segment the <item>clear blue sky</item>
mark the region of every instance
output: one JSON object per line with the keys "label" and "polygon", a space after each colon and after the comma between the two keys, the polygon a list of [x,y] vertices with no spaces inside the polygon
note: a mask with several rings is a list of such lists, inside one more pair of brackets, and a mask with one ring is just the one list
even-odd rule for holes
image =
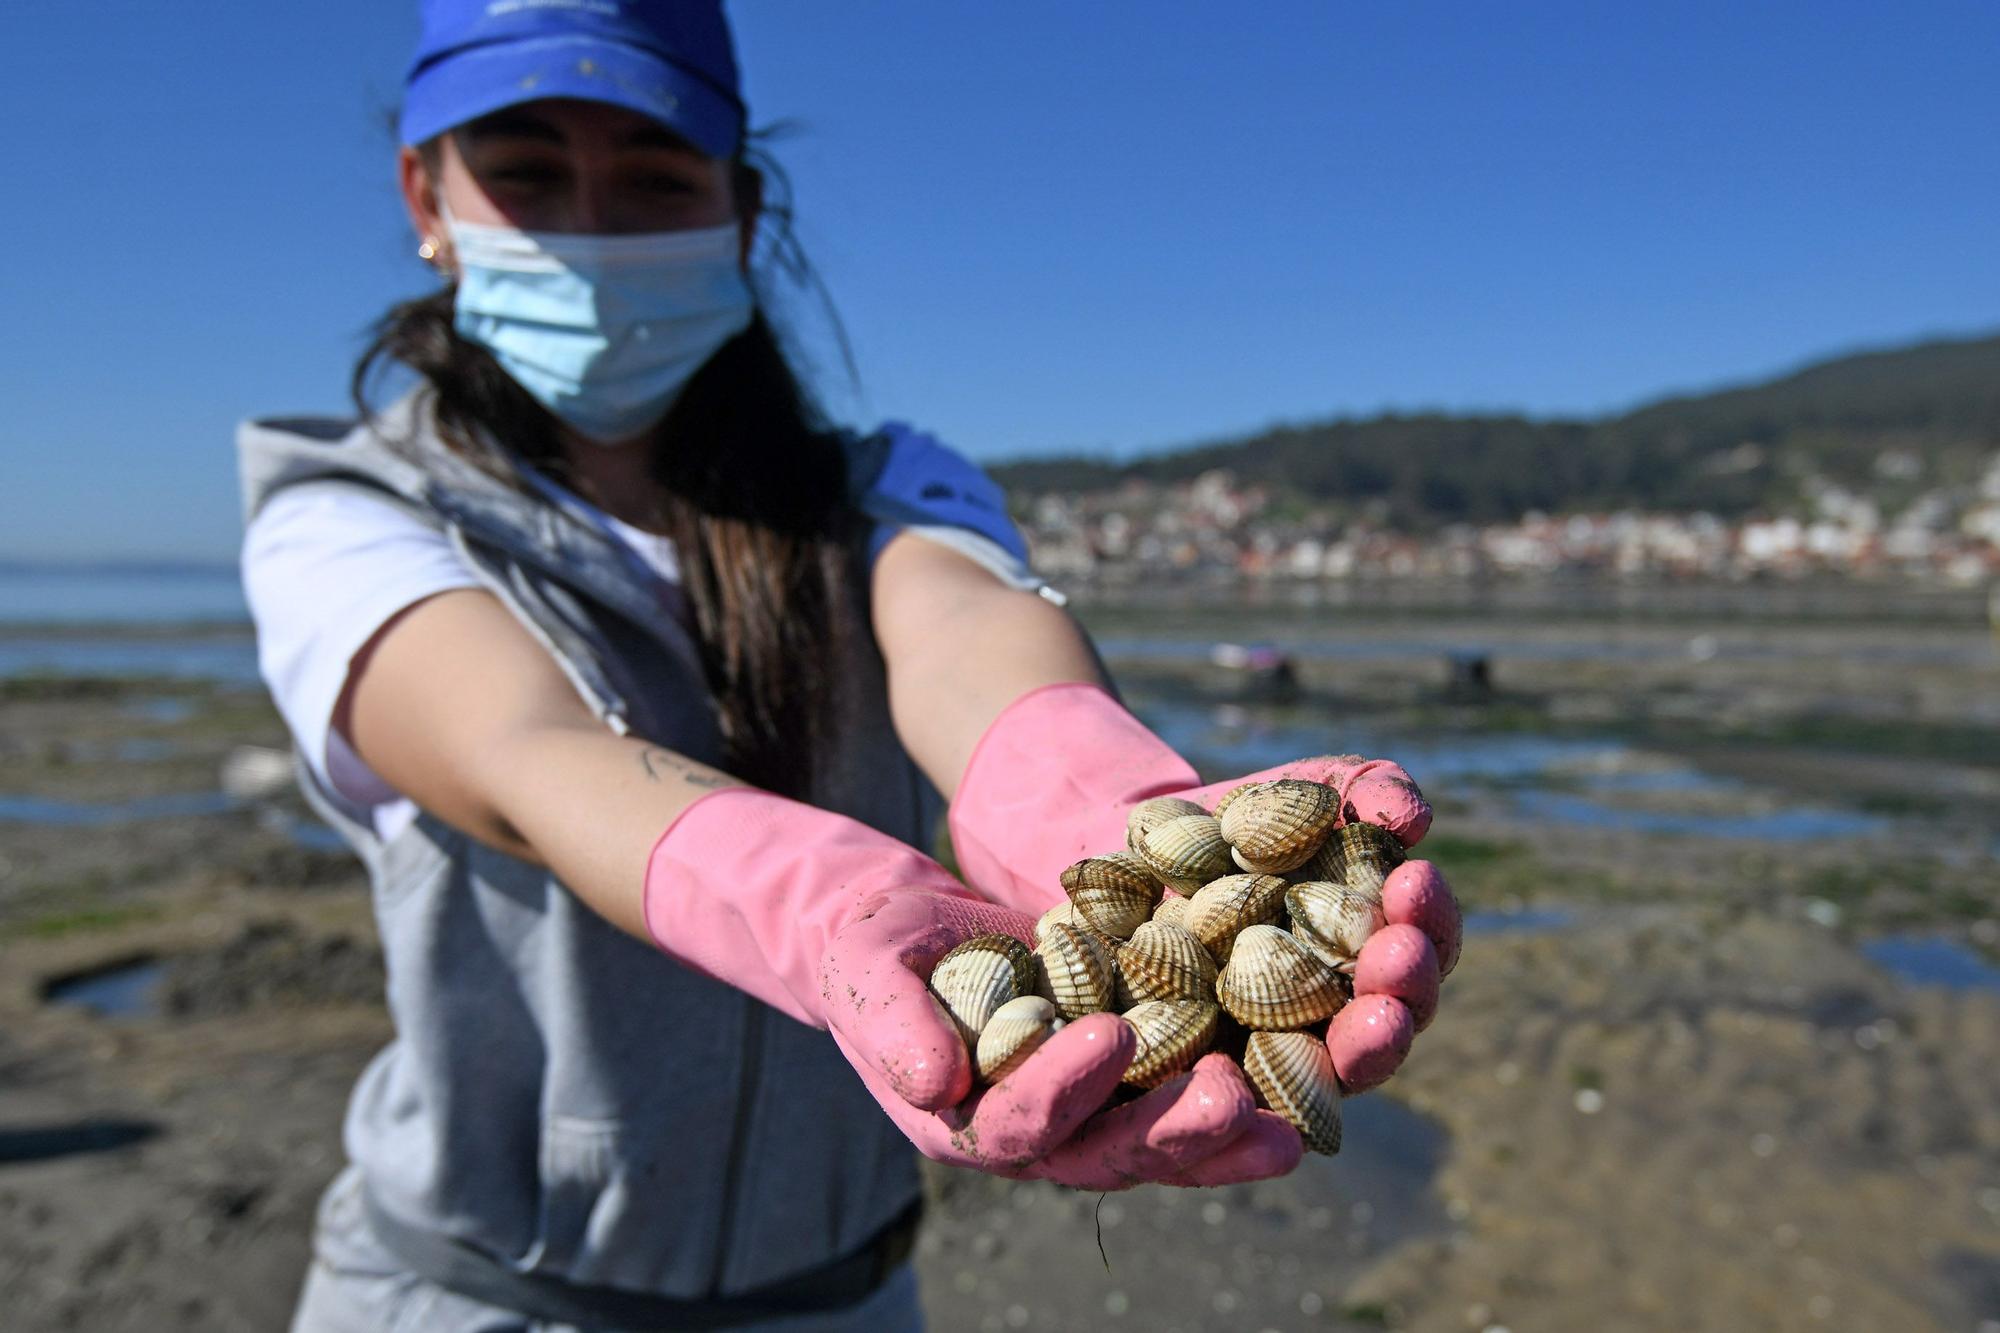
{"label": "clear blue sky", "polygon": [[[884,3],[873,0],[736,0],[732,6],[754,119],[803,122],[782,153],[797,183],[803,233],[855,340],[867,396],[849,415],[918,421],[981,460],[1067,449],[1128,454],[1293,420],[1416,406],[1594,413],[1667,391],[1765,375],[1831,351],[1999,327],[2000,5],[1980,3],[1337,3],[1333,0]],[[246,414],[339,409],[361,329],[393,299],[428,285],[391,189],[393,140],[385,125],[416,28],[412,0],[31,3],[8,6],[0,114],[10,142],[0,218],[1,556],[230,556],[238,536],[230,430]]]}

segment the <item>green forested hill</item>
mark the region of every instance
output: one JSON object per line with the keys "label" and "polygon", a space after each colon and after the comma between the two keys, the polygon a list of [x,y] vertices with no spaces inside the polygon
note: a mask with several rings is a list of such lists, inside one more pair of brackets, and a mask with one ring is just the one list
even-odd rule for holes
{"label": "green forested hill", "polygon": [[1425,415],[1330,420],[1177,451],[1121,466],[1083,459],[1030,460],[996,467],[993,473],[1018,497],[1047,490],[1100,491],[1131,477],[1169,484],[1221,466],[1243,482],[1270,485],[1283,503],[1371,510],[1398,527],[1509,519],[1530,508],[1552,511],[1629,506],[1657,510],[1708,509],[1724,515],[1792,508],[1808,485],[1828,482],[1883,497],[1968,481],[2000,445],[2000,336],[1940,342],[1826,360],[1767,383],[1659,400],[1622,415],[1591,421]]}

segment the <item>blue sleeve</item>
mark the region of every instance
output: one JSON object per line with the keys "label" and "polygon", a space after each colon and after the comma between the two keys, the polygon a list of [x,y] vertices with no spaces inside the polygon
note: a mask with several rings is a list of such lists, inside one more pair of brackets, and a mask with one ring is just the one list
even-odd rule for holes
{"label": "blue sleeve", "polygon": [[1027,574],[1028,545],[1007,514],[1004,491],[974,464],[929,436],[900,423],[888,423],[874,439],[880,466],[859,496],[860,506],[875,522],[868,549],[871,562],[898,532],[909,529],[965,551],[991,568],[1000,561],[1009,568],[994,570],[1014,583],[1033,578]]}

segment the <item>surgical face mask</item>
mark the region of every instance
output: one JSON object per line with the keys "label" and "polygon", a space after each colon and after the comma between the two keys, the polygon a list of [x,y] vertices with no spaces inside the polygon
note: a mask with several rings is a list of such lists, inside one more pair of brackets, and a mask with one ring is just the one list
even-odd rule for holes
{"label": "surgical face mask", "polygon": [[739,231],[734,224],[699,230],[623,235],[598,235],[530,232],[463,222],[446,216],[458,267],[454,327],[460,335],[488,349],[510,376],[561,420],[591,442],[609,446],[629,439],[661,419],[694,371],[752,320],[753,301],[738,264]]}

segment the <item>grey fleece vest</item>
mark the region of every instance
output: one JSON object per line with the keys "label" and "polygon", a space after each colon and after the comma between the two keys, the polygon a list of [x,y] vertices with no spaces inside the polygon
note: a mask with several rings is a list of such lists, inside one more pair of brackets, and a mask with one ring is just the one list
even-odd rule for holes
{"label": "grey fleece vest", "polygon": [[[544,869],[475,843],[427,813],[385,844],[304,775],[307,797],[368,865],[397,1038],[372,1061],[354,1091],[345,1126],[346,1149],[386,1212],[473,1245],[517,1269],[684,1298],[727,1297],[853,1252],[909,1204],[919,1190],[911,1147],[866,1092],[830,1038],[687,968],[605,923]],[[475,469],[437,441],[420,391],[365,425],[319,419],[247,423],[238,436],[246,510],[251,515],[282,486],[362,487],[392,498],[445,534],[478,577],[546,647],[606,726],[716,764],[721,743],[693,641],[631,561],[583,515]],[[941,806],[892,733],[879,658],[864,632],[848,663],[799,663],[799,670],[840,669],[857,685],[811,799],[923,848]],[[865,441],[849,450],[854,494],[865,496],[872,458]]]}

